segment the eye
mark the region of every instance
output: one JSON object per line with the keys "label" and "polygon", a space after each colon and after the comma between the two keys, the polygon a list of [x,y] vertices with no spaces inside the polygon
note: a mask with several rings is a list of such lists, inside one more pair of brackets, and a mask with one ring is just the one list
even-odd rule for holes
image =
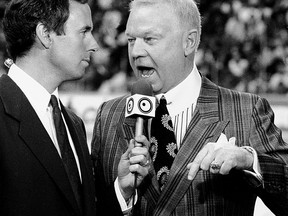
{"label": "eye", "polygon": [[151,44],[154,42],[155,42],[156,38],[150,37],[145,37],[144,40],[146,43]]}
{"label": "eye", "polygon": [[88,31],[89,30],[83,30],[81,33],[81,34],[86,35]]}
{"label": "eye", "polygon": [[80,32],[80,34],[84,35],[82,36],[85,37],[88,33],[92,32],[92,28],[90,27],[87,27],[83,28]]}
{"label": "eye", "polygon": [[128,40],[128,43],[134,43],[135,39],[135,38],[130,37],[126,40]]}

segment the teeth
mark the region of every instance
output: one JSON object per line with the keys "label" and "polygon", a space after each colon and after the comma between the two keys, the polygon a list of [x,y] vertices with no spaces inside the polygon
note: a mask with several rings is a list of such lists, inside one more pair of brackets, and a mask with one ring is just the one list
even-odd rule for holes
{"label": "teeth", "polygon": [[153,74],[155,70],[153,69],[149,70],[143,70],[141,74],[142,77],[144,78],[148,78]]}
{"label": "teeth", "polygon": [[149,75],[142,75],[144,74],[140,75],[144,78],[149,78],[151,76]]}

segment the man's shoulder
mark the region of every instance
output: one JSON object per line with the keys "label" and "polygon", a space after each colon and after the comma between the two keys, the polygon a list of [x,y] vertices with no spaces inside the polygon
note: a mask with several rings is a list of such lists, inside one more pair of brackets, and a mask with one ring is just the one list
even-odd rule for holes
{"label": "man's shoulder", "polygon": [[251,93],[247,92],[243,92],[225,87],[215,83],[206,77],[203,77],[202,80],[202,88],[207,90],[207,89],[211,92],[216,96],[217,94],[219,97],[232,98],[257,98],[257,99],[261,96]]}
{"label": "man's shoulder", "polygon": [[232,97],[241,98],[260,98],[260,96],[256,94],[247,92],[237,91],[239,90],[230,89],[220,86],[218,86],[219,93],[222,95],[228,95]]}
{"label": "man's shoulder", "polygon": [[122,108],[126,106],[126,99],[131,95],[125,95],[123,96],[117,97],[106,101],[102,103],[101,107],[107,109],[115,109]]}
{"label": "man's shoulder", "polygon": [[97,110],[96,122],[109,122],[109,123],[113,122],[117,124],[125,119],[125,115],[126,99],[129,95],[124,95],[126,96],[123,96],[108,100],[102,103],[98,109]]}
{"label": "man's shoulder", "polygon": [[210,91],[216,96],[216,95],[224,100],[256,100],[256,101],[260,98],[262,98],[259,95],[247,92],[243,92],[236,90],[227,88],[214,83],[207,78],[204,78],[202,87],[209,90]]}

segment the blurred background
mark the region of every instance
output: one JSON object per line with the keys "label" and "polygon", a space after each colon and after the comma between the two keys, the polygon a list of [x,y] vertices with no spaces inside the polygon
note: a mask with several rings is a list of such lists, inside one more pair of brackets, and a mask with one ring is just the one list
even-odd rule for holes
{"label": "blurred background", "polygon": [[[225,87],[258,94],[268,99],[271,104],[276,115],[275,120],[284,133],[283,135],[288,142],[288,0],[196,0],[202,15],[202,37],[196,59],[196,63],[200,71],[214,82]],[[88,138],[90,140],[90,133],[98,106],[104,101],[127,93],[131,85],[135,80],[127,58],[127,42],[125,34],[125,27],[128,15],[128,8],[129,0],[90,0],[94,25],[94,35],[100,46],[101,50],[94,54],[86,75],[81,80],[64,83],[60,88],[63,100],[83,118],[87,124]],[[0,30],[0,74],[7,73],[7,69],[3,63],[7,56],[5,45],[5,40],[1,25]],[[0,0],[0,19],[2,20],[6,4],[10,0]]]}
{"label": "blurred background", "polygon": [[[201,72],[216,83],[229,88],[260,94],[280,94],[284,97],[288,92],[288,72],[287,68],[288,60],[288,0],[216,0],[212,1],[206,0],[197,0],[202,15],[203,31],[196,62]],[[128,13],[128,0],[90,0],[94,25],[94,35],[102,49],[94,55],[92,63],[85,77],[81,81],[66,83],[61,87],[61,91],[90,91],[108,93],[114,93],[125,92],[133,80],[132,72],[127,59],[127,42],[124,31]],[[6,73],[6,69],[3,64],[3,60],[7,55],[5,48],[5,41],[1,25],[0,32],[0,73]],[[7,0],[0,0],[0,20],[2,18]]]}
{"label": "blurred background", "polygon": [[[258,94],[268,99],[275,113],[275,124],[282,129],[284,139],[288,142],[288,0],[282,0],[196,0],[202,15],[202,40],[197,54],[196,63],[200,71],[214,82],[225,87]],[[87,131],[89,145],[91,138],[92,130],[97,109],[103,101],[129,93],[129,88],[135,80],[127,58],[127,41],[125,35],[125,25],[128,14],[128,6],[129,0],[90,0],[94,25],[94,35],[101,48],[93,57],[86,75],[81,80],[64,83],[60,88],[61,100],[79,115],[84,120]],[[1,25],[0,30],[0,75],[8,72],[3,63],[7,56],[5,48],[5,40]],[[4,10],[8,0],[0,0],[0,19],[2,20]],[[272,215],[267,213],[257,215]]]}

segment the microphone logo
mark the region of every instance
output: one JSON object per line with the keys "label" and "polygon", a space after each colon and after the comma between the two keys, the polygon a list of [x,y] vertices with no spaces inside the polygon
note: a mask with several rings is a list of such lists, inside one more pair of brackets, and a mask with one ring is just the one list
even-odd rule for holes
{"label": "microphone logo", "polygon": [[131,114],[132,110],[133,112],[134,104],[134,99],[132,97],[128,97],[130,98],[126,101],[128,101],[126,106],[126,110],[128,114]]}
{"label": "microphone logo", "polygon": [[155,117],[155,110],[156,98],[152,96],[141,95],[139,94],[134,94],[126,99],[126,106],[125,113],[125,117],[129,117],[134,115],[136,116],[149,117],[147,118],[154,117]]}
{"label": "microphone logo", "polygon": [[151,100],[147,97],[144,97],[140,99],[138,103],[139,110],[143,113],[148,114],[153,110],[153,104]]}

